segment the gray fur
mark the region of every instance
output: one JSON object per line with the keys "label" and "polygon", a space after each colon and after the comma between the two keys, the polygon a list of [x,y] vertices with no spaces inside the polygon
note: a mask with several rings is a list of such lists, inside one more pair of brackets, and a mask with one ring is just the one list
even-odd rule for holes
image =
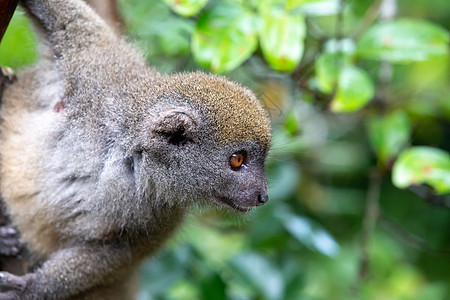
{"label": "gray fur", "polygon": [[[148,67],[140,53],[118,36],[83,2],[75,0],[23,0],[22,4],[36,24],[43,37],[42,58],[37,66],[19,74],[18,80],[4,91],[1,113],[1,154],[0,190],[11,216],[40,267],[22,277],[0,272],[0,285],[13,288],[8,292],[0,294],[1,299],[129,299],[133,292],[130,281],[139,262],[147,255],[154,253],[170,236],[182,220],[184,215],[194,203],[209,204],[246,211],[268,199],[263,166],[270,142],[270,124],[266,114],[250,91],[221,77],[197,73],[163,76]],[[248,162],[238,171],[230,169],[229,158],[233,153],[245,150]]]}

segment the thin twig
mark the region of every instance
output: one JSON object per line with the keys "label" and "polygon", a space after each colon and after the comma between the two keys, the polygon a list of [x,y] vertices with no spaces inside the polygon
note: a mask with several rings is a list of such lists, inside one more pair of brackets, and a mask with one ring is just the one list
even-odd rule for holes
{"label": "thin twig", "polygon": [[379,214],[379,203],[381,184],[381,179],[382,177],[380,171],[377,169],[373,169],[370,174],[369,180],[369,184],[366,202],[366,207],[364,215],[363,224],[360,243],[362,252],[359,264],[357,287],[359,287],[361,282],[365,280],[369,272],[370,263],[369,248],[370,243],[377,221]]}
{"label": "thin twig", "polygon": [[[367,278],[370,271],[370,260],[369,247],[380,213],[379,201],[380,195],[382,176],[382,170],[378,169],[375,169],[371,171],[369,178],[369,185],[366,203],[366,208],[363,221],[363,227],[361,235],[361,257],[359,263],[358,276],[356,281],[356,285],[353,291],[358,296],[361,285]],[[377,97],[381,102],[382,104],[386,104],[390,97],[390,90],[392,78],[392,65],[388,62],[383,61],[380,66],[380,70],[378,75],[379,79]],[[396,13],[396,0],[383,0],[380,5],[379,14],[381,20],[387,20],[393,18]],[[383,110],[383,105],[379,108]]]}
{"label": "thin twig", "polygon": [[352,34],[351,33],[351,38],[355,40],[358,40],[361,35],[368,29],[377,18],[379,14],[380,7],[382,2],[382,0],[378,0],[373,3],[372,4],[368,9]]}
{"label": "thin twig", "polygon": [[343,37],[343,28],[344,18],[343,13],[344,15],[345,2],[347,1],[343,0],[339,0],[339,10],[337,15],[336,24],[336,28],[335,37],[338,41],[342,39]]}

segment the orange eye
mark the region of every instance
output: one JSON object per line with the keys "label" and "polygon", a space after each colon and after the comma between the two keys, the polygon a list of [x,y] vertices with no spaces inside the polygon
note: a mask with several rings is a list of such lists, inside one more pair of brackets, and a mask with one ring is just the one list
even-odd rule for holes
{"label": "orange eye", "polygon": [[238,168],[242,166],[244,162],[244,155],[240,153],[234,153],[230,158],[230,164],[232,168]]}

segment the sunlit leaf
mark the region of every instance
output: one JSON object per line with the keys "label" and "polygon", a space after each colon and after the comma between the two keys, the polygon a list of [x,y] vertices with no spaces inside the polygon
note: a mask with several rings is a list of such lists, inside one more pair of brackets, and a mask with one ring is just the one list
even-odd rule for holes
{"label": "sunlit leaf", "polygon": [[187,281],[177,281],[168,291],[168,298],[171,299],[175,300],[194,299],[199,299],[199,292],[197,287],[194,283]]}
{"label": "sunlit leaf", "polygon": [[294,136],[298,134],[299,128],[299,121],[297,116],[295,113],[295,111],[292,111],[288,113],[285,119],[284,127],[290,135]]}
{"label": "sunlit leaf", "polygon": [[325,50],[316,61],[315,66],[316,82],[320,91],[327,94],[332,93],[334,88],[336,87],[339,74],[343,68],[350,64],[351,58],[355,51],[355,45],[352,39],[344,39],[339,41],[334,39],[329,39],[324,46]]}
{"label": "sunlit leaf", "polygon": [[384,116],[373,116],[368,121],[368,129],[371,145],[381,162],[386,165],[388,164],[389,160],[396,156],[408,142],[410,138],[410,123],[407,114],[402,111],[396,111]]}
{"label": "sunlit leaf", "polygon": [[198,22],[192,38],[192,51],[197,62],[203,66],[209,68],[215,72],[220,73],[232,70],[241,64],[256,50],[257,44],[256,20],[253,14],[249,11],[245,10],[242,6],[231,3],[221,2],[201,16]]}
{"label": "sunlit leaf", "polygon": [[283,299],[284,289],[284,280],[281,273],[271,261],[262,256],[255,253],[247,253],[234,257],[231,261],[231,266],[238,274],[244,280],[260,290],[265,299],[274,300]]}
{"label": "sunlit leaf", "polygon": [[350,56],[354,54],[356,51],[356,46],[354,40],[349,38],[339,39],[341,40],[334,39],[330,39],[325,43],[324,48],[325,53],[339,53],[346,56]]}
{"label": "sunlit leaf", "polygon": [[198,13],[205,5],[208,1],[209,0],[164,0],[176,13],[185,17],[189,17],[194,15]]}
{"label": "sunlit leaf", "polygon": [[401,19],[377,24],[370,28],[362,37],[358,45],[358,52],[361,57],[371,59],[403,63],[414,61],[424,61],[436,56],[449,54],[449,46],[450,36],[448,32],[439,26],[423,20]]}
{"label": "sunlit leaf", "polygon": [[374,95],[374,85],[367,73],[363,70],[354,66],[348,65],[343,68],[340,73],[339,76],[336,94],[331,103],[330,107],[333,112],[343,113],[356,111],[368,103]]}
{"label": "sunlit leaf", "polygon": [[0,45],[0,65],[16,68],[33,63],[37,59],[36,46],[36,39],[34,34],[30,29],[29,23],[22,13],[16,11],[7,29]]}
{"label": "sunlit leaf", "polygon": [[448,152],[437,148],[421,146],[419,147],[412,147],[402,152],[394,165],[393,170],[392,178],[394,185],[400,188],[407,188],[408,186],[422,184],[427,184],[431,186],[440,194],[445,194],[450,192],[450,156]]}
{"label": "sunlit leaf", "polygon": [[320,91],[324,93],[331,93],[336,85],[338,77],[339,72],[339,68],[342,55],[335,53],[323,53],[317,60],[315,64],[315,68],[317,84]]}
{"label": "sunlit leaf", "polygon": [[286,209],[282,208],[277,211],[277,216],[282,222],[287,231],[300,242],[308,248],[319,252],[328,256],[332,256],[336,255],[340,248],[336,241],[332,237],[332,236],[318,225],[304,217],[296,215]]}
{"label": "sunlit leaf", "polygon": [[317,0],[309,1],[303,1],[307,3],[305,3],[296,8],[295,11],[302,13],[309,16],[324,16],[333,15],[337,14],[340,10],[340,0]]}
{"label": "sunlit leaf", "polygon": [[279,71],[288,72],[293,70],[298,64],[302,57],[304,49],[304,41],[306,29],[305,21],[303,15],[292,15],[287,12],[280,9],[265,9],[261,12],[262,22],[259,33],[260,42],[264,57],[271,67]]}

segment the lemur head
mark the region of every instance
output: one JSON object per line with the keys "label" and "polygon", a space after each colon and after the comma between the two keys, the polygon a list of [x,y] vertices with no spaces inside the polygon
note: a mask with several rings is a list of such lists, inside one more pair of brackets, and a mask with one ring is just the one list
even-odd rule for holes
{"label": "lemur head", "polygon": [[147,139],[140,142],[142,159],[158,197],[183,203],[204,202],[241,211],[247,211],[266,202],[268,198],[267,183],[264,172],[264,163],[270,144],[271,136],[268,116],[252,92],[221,77],[199,73],[170,75],[163,79],[158,96],[158,103],[152,112],[153,118],[144,128]]}

